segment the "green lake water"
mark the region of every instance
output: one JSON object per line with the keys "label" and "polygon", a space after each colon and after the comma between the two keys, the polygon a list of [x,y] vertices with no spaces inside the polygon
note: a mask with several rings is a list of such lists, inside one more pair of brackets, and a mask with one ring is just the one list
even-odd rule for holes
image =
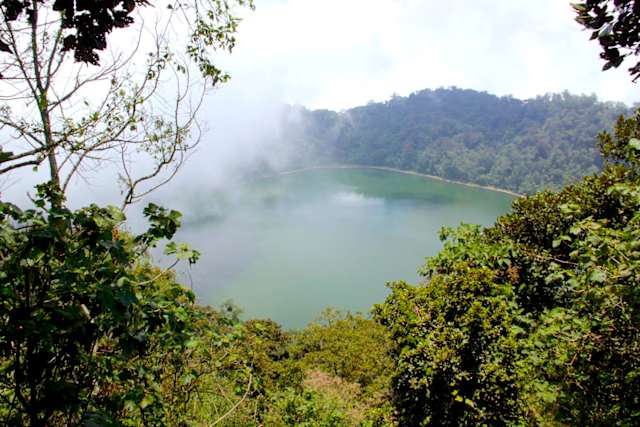
{"label": "green lake water", "polygon": [[417,283],[417,270],[428,256],[435,255],[442,245],[437,236],[442,226],[454,226],[463,222],[491,225],[497,216],[508,211],[513,197],[497,192],[387,171],[364,169],[318,169],[258,180],[219,194],[202,197],[190,211],[198,214],[186,217],[178,240],[188,242],[203,253],[201,260],[188,271],[187,283],[192,283],[201,303],[216,306],[230,298],[245,311],[245,318],[270,318],[289,328],[302,328],[328,306],[367,313],[372,304],[382,302],[387,294],[386,282],[400,280]]}

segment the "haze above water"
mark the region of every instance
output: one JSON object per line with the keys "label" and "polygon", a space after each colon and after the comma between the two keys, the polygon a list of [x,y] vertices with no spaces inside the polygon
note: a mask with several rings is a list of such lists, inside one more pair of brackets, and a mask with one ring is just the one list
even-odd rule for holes
{"label": "haze above water", "polygon": [[417,270],[424,262],[425,257],[435,255],[442,245],[438,238],[441,226],[454,226],[464,222],[488,225],[508,210],[513,197],[492,191],[387,171],[364,169],[319,169],[257,180],[221,194],[200,195],[197,205],[189,210],[177,240],[188,242],[202,253],[202,259],[189,271],[190,279],[201,302],[216,306],[230,298],[245,311],[245,318],[270,318],[289,328],[300,328],[312,320],[327,306],[365,312],[375,303],[382,302],[387,294],[386,282],[400,280],[417,283]]}

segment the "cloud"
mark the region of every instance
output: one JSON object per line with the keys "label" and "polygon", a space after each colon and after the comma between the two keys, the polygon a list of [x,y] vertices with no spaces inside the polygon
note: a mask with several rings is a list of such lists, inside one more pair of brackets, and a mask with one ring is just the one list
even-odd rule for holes
{"label": "cloud", "polygon": [[637,87],[631,83],[624,69],[602,73],[597,46],[573,19],[574,15],[568,2],[553,0],[539,0],[535,2],[515,2],[511,0],[472,0],[452,2],[414,0],[283,0],[258,2],[256,11],[247,14],[238,34],[239,43],[234,53],[223,61],[234,77],[236,84],[254,88],[257,81],[273,94],[277,92],[282,101],[316,107],[342,109],[363,104],[370,100],[384,100],[394,93],[404,95],[419,89],[454,85],[524,98],[565,89],[575,93],[596,93],[601,99],[633,102],[640,99]]}

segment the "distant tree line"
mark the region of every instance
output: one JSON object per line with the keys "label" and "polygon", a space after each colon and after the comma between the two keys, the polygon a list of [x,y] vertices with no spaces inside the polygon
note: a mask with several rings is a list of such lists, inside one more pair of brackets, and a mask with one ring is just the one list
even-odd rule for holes
{"label": "distant tree line", "polygon": [[602,130],[610,127],[620,115],[629,113],[630,109],[622,103],[600,102],[595,95],[549,94],[526,100],[520,100],[510,96],[498,97],[487,93],[453,87],[418,91],[406,97],[395,96],[386,102],[374,103],[340,112],[291,108],[285,124],[284,138],[295,143],[300,153],[295,166],[318,164],[342,163],[383,166],[416,171],[455,180],[499,187],[522,193],[531,193],[544,189],[556,189],[602,170],[602,159],[596,147],[596,137]]}

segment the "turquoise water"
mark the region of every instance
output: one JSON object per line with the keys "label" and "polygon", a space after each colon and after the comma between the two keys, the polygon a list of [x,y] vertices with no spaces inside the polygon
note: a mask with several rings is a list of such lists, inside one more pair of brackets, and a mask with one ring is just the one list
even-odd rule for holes
{"label": "turquoise water", "polygon": [[188,273],[187,283],[192,283],[201,303],[216,306],[230,298],[245,311],[245,318],[271,318],[290,328],[303,327],[327,306],[365,312],[375,303],[382,302],[387,294],[386,282],[395,280],[418,281],[417,269],[424,263],[425,257],[433,255],[442,247],[437,235],[441,226],[453,226],[465,222],[488,225],[508,210],[513,197],[492,191],[387,171],[364,169],[323,169],[302,172],[254,181],[223,193],[200,198],[199,206],[190,209],[196,214],[186,215],[178,240],[188,242],[203,253],[201,260]]}

